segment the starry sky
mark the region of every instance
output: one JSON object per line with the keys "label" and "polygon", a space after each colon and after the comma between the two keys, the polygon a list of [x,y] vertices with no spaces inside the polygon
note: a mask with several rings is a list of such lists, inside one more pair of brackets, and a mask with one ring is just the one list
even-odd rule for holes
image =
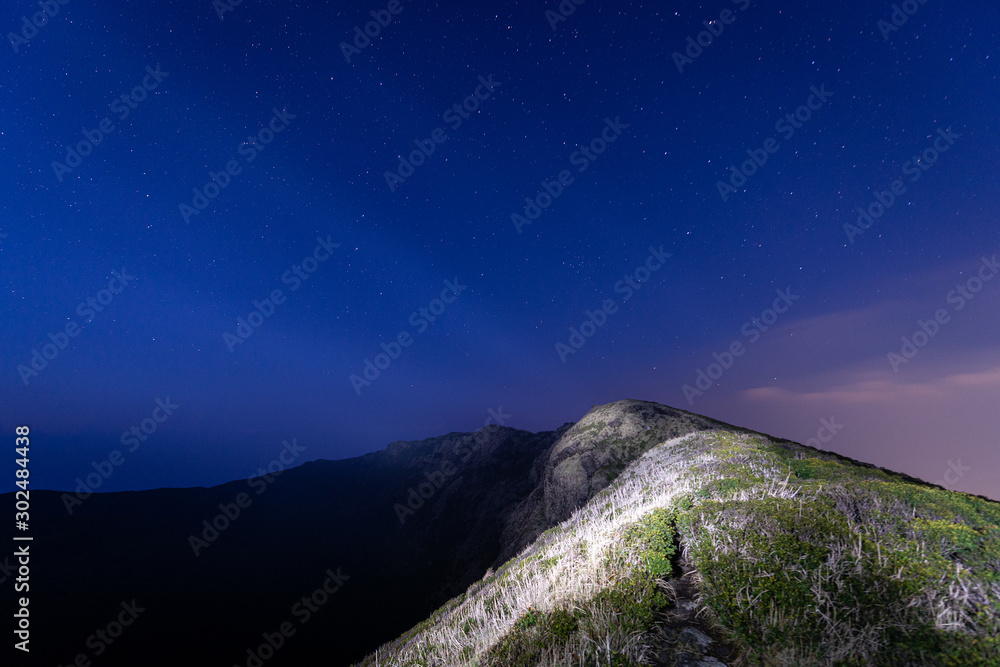
{"label": "starry sky", "polygon": [[251,475],[294,440],[304,449],[296,462],[357,456],[391,443],[499,424],[544,431],[581,418],[591,406],[629,397],[655,401],[836,451],[964,491],[1000,497],[1000,281],[998,85],[997,3],[813,1],[617,2],[263,2],[51,3],[46,16],[28,0],[5,4],[0,117],[1,429],[12,440],[15,424],[31,425],[33,488],[69,490],[112,457],[118,462],[95,491],[212,485]]}

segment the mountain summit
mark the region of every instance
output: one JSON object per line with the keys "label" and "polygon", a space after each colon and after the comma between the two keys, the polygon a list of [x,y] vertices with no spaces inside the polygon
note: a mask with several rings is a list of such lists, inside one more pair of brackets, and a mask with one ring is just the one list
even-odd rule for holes
{"label": "mountain summit", "polygon": [[[718,667],[734,665],[1000,665],[1000,503],[944,490],[907,476],[650,403],[624,401],[596,408],[566,432],[539,461],[542,482],[514,514],[508,528],[558,523],[411,630],[366,658],[361,667],[398,666],[671,665]],[[517,545],[534,532],[521,528]]]}
{"label": "mountain summit", "polygon": [[[95,494],[68,514],[60,492],[33,492],[32,602],[33,658],[50,664],[152,665],[311,665],[417,666],[646,665],[1000,665],[1000,504],[931,485],[916,479],[655,403],[630,400],[595,407],[578,422],[537,434],[499,426],[390,445],[382,451],[342,461],[319,461],[215,487]],[[127,627],[116,622],[130,609]]]}

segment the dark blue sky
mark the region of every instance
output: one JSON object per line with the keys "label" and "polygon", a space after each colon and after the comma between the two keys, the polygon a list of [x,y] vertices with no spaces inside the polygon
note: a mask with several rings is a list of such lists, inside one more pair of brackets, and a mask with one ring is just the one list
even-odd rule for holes
{"label": "dark blue sky", "polygon": [[[32,478],[37,488],[69,489],[118,449],[124,459],[100,490],[208,485],[246,476],[278,456],[287,438],[307,447],[300,460],[356,456],[394,441],[478,429],[494,414],[518,429],[541,430],[579,419],[592,405],[628,397],[654,400],[800,441],[822,435],[825,447],[964,490],[999,496],[1000,279],[991,282],[991,259],[999,253],[998,6],[990,2],[913,4],[914,15],[896,14],[890,2],[681,2],[585,2],[561,21],[557,3],[398,3],[351,1],[280,6],[249,0],[222,13],[209,0],[101,6],[73,0],[5,46],[0,125],[2,432],[24,422],[33,427]],[[39,5],[25,1],[6,4],[2,32],[20,33]],[[364,48],[344,49],[373,13],[387,23]],[[879,216],[855,230],[861,206]],[[122,436],[145,421],[145,442]]]}

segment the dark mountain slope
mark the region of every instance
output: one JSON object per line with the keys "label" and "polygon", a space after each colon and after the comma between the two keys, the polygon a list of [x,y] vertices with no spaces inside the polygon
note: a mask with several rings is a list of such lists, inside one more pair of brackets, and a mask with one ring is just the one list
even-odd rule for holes
{"label": "dark mountain slope", "polygon": [[[501,530],[510,511],[538,485],[533,462],[559,437],[559,431],[534,434],[492,425],[472,434],[456,433],[415,442],[397,442],[382,451],[350,460],[312,462],[270,477],[239,481],[211,488],[176,489],[92,495],[69,516],[57,492],[32,492],[31,596],[33,664],[70,664],[80,652],[103,665],[247,664],[247,650],[290,620],[297,632],[267,664],[308,664],[311,655],[324,654],[329,665],[346,664],[407,627],[480,576],[498,556]],[[101,640],[87,638],[117,618],[122,603],[134,600],[145,611],[98,657]],[[295,603],[324,585],[329,571],[341,577],[339,590],[314,611]],[[11,535],[10,513],[5,511],[0,526]],[[192,535],[203,539],[196,556],[189,540]],[[4,494],[0,502],[12,509],[13,494]],[[224,527],[216,536],[202,522]],[[9,584],[3,593],[13,609]]]}

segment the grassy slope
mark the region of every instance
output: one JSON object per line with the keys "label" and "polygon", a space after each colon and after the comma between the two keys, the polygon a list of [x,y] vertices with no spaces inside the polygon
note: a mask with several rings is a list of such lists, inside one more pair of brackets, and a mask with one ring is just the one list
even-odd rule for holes
{"label": "grassy slope", "polygon": [[682,565],[698,588],[702,629],[737,649],[726,661],[729,665],[1000,665],[1000,503],[949,491],[802,446],[745,432],[701,431],[662,443],[647,452],[572,517],[542,535],[522,553],[435,612],[430,618],[367,658],[361,665],[440,666],[633,665],[670,663],[676,637],[667,632]]}

